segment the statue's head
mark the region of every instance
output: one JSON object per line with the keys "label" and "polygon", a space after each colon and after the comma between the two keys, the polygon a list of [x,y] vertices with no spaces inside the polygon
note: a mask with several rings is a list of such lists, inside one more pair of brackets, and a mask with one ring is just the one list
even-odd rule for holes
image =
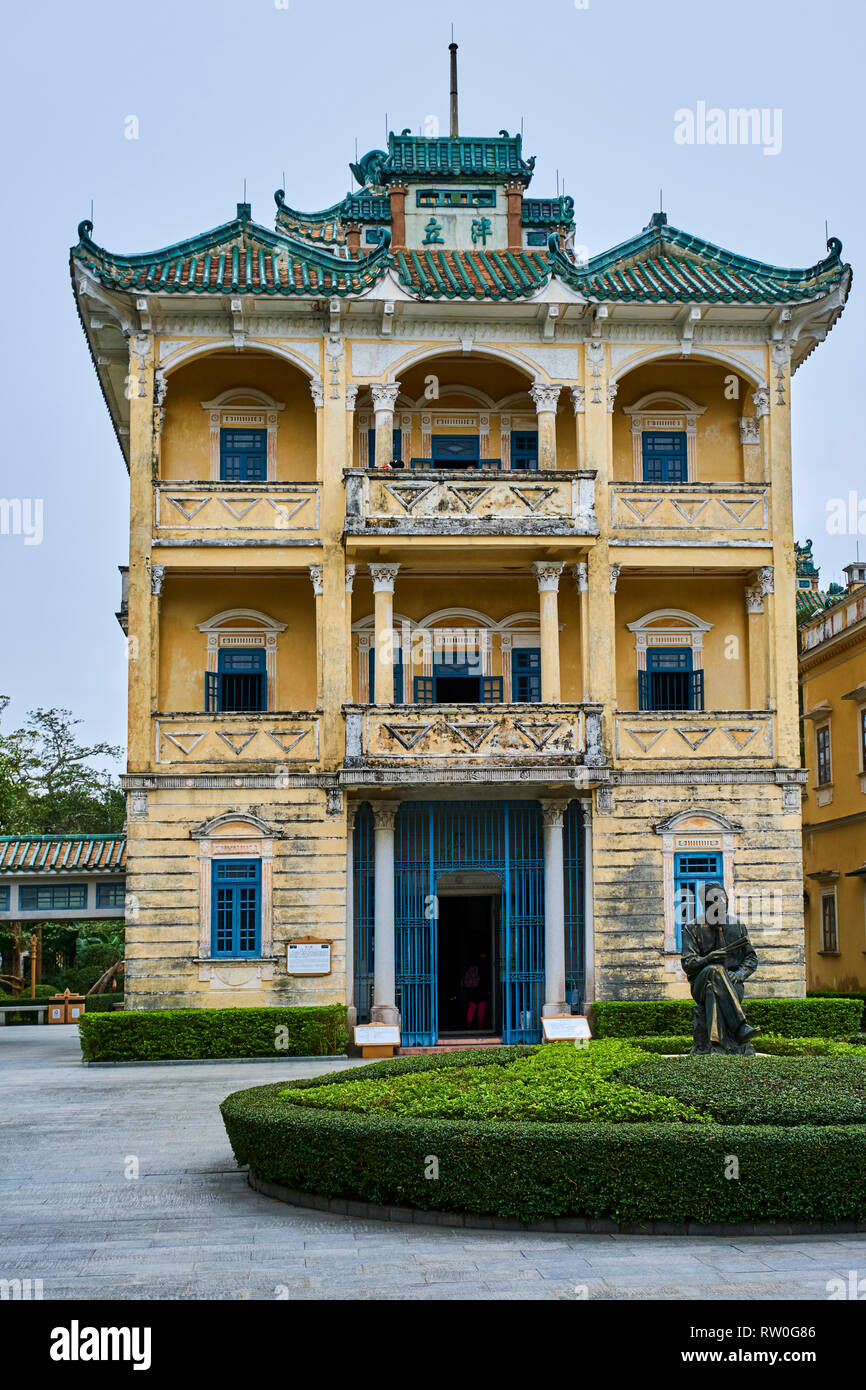
{"label": "statue's head", "polygon": [[728,917],[728,896],[722,883],[707,883],[705,889],[705,920],[708,925],[717,926],[726,924]]}

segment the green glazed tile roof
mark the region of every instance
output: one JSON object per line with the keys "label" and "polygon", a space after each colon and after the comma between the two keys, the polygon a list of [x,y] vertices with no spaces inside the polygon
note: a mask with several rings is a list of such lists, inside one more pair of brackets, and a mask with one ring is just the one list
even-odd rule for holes
{"label": "green glazed tile roof", "polygon": [[389,225],[391,220],[390,201],[387,196],[378,196],[367,193],[351,194],[329,207],[318,212],[307,213],[291,208],[285,203],[283,190],[277,190],[274,196],[277,206],[276,223],[277,229],[311,242],[329,245],[345,245],[345,223],[356,223],[377,226]]}
{"label": "green glazed tile roof", "polygon": [[[384,183],[421,177],[447,180],[466,177],[486,179],[530,181],[536,159],[523,160],[521,136],[502,130],[497,138],[460,136],[434,139],[412,135],[407,129],[399,135],[389,134],[387,155],[384,151],[371,151],[353,170],[360,183],[367,184],[370,173]],[[364,177],[358,177],[358,170],[364,171]]]}
{"label": "green glazed tile roof", "polygon": [[72,250],[72,258],[93,272],[106,287],[118,290],[172,294],[204,293],[223,294],[230,292],[275,295],[345,294],[360,293],[378,282],[387,262],[387,243],[356,262],[310,246],[281,232],[273,233],[242,216],[198,237],[144,255],[116,256],[103,250],[90,240],[90,223],[81,223],[79,244]]}
{"label": "green glazed tile roof", "polygon": [[[91,223],[83,222],[71,257],[111,289],[138,293],[185,294],[242,293],[281,296],[364,294],[392,268],[409,292],[421,298],[512,300],[535,295],[555,274],[590,302],[764,304],[806,301],[825,295],[851,273],[841,259],[841,242],[830,239],[827,258],[804,270],[787,269],[748,259],[667,225],[659,213],[639,235],[581,264],[557,247],[558,237],[552,236],[553,249],[519,251],[425,249],[390,251],[390,228],[379,223],[380,244],[354,259],[348,258],[341,237],[332,228],[346,208],[352,219],[377,223],[387,201],[377,195],[352,195],[318,214],[297,214],[278,199],[278,227],[273,232],[251,221],[248,204],[239,205],[236,218],[211,231],[151,253],[128,256],[115,255],[93,243]],[[556,200],[534,200],[539,218],[556,214]]]}
{"label": "green glazed tile roof", "polygon": [[60,872],[109,872],[116,873],[125,869],[126,855],[126,838],[122,835],[102,834],[80,834],[76,835],[38,835],[0,836],[0,874]]}
{"label": "green glazed tile roof", "polygon": [[834,238],[828,243],[829,256],[807,270],[785,269],[744,257],[668,225],[664,214],[656,214],[647,227],[637,236],[577,266],[562,252],[552,253],[553,269],[589,299],[626,302],[780,303],[819,297],[835,285],[847,269],[841,262],[841,242]]}
{"label": "green glazed tile roof", "polygon": [[522,198],[521,220],[522,225],[531,227],[546,226],[554,227],[570,225],[574,220],[574,200],[570,195],[552,198]]}
{"label": "green glazed tile roof", "polygon": [[426,249],[399,251],[394,257],[400,280],[413,292],[424,298],[474,298],[517,299],[533,294],[545,284],[548,278],[547,257],[537,252],[459,251]]}

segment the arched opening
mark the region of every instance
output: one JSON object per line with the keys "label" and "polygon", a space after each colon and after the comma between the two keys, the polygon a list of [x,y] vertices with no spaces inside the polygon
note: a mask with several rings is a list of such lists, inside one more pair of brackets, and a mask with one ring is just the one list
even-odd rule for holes
{"label": "arched opening", "polygon": [[753,382],[743,369],[739,370],[726,363],[695,357],[683,358],[661,357],[635,367],[618,379],[613,425],[613,476],[615,481],[653,484],[738,483],[754,480],[760,441]]}
{"label": "arched opening", "polygon": [[267,352],[219,350],[181,363],[167,377],[160,451],[160,477],[165,481],[241,483],[288,482],[316,482],[316,414],[308,375],[295,364]]}

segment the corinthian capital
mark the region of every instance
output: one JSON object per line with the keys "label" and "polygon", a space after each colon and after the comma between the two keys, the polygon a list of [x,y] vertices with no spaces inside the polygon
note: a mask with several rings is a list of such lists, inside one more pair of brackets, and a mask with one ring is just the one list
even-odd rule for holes
{"label": "corinthian capital", "polygon": [[564,562],[549,562],[535,561],[532,567],[536,577],[539,593],[558,591],[559,580],[564,567]]}
{"label": "corinthian capital", "polygon": [[536,383],[529,388],[529,393],[535,405],[537,413],[551,412],[555,413],[561,389],[561,385],[547,385]]}
{"label": "corinthian capital", "polygon": [[389,383],[385,384],[374,384],[369,387],[375,412],[385,410],[393,412],[399,395],[400,383]]}
{"label": "corinthian capital", "polygon": [[399,563],[377,563],[370,565],[370,573],[373,580],[374,593],[389,593],[393,594],[396,576],[400,567]]}

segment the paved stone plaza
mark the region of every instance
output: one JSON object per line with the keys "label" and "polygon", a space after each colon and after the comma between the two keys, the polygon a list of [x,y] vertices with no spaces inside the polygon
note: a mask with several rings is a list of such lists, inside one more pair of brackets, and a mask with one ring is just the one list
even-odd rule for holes
{"label": "paved stone plaza", "polygon": [[[222,1097],[237,1088],[349,1066],[351,1062],[227,1063],[96,1068],[81,1066],[75,1027],[9,1027],[0,1030],[0,1278],[43,1279],[45,1299],[355,1299],[679,1299],[684,1298],[825,1299],[827,1280],[866,1268],[866,1235],[713,1238],[538,1234],[392,1225],[293,1208],[254,1193],[234,1164],[218,1109]],[[138,1160],[139,1178],[124,1176],[131,1157]]]}

